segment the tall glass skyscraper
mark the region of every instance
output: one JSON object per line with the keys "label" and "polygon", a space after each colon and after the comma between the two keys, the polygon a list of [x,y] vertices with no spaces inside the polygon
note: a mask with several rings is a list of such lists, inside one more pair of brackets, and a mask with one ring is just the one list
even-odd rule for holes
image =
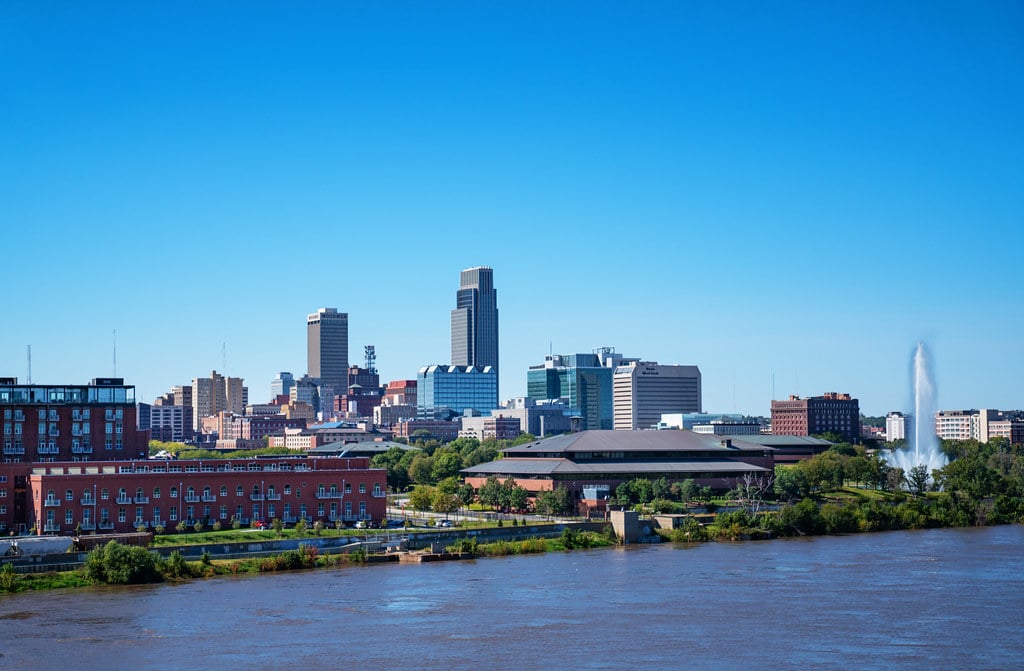
{"label": "tall glass skyscraper", "polygon": [[[463,270],[460,275],[460,287],[457,293],[456,307],[451,313],[451,365],[456,366],[473,366],[479,369],[490,366],[497,374],[498,368],[498,313],[493,278],[493,269],[482,266]],[[494,388],[494,408],[498,407],[498,389]]]}
{"label": "tall glass skyscraper", "polygon": [[307,372],[310,377],[319,378],[323,384],[333,387],[336,393],[343,393],[347,388],[348,364],[348,313],[340,313],[334,308],[321,308],[315,313],[309,314],[307,320]]}

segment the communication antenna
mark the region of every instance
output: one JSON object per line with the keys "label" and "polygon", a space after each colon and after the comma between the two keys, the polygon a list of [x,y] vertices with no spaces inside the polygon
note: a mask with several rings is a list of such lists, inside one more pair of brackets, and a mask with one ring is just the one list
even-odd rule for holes
{"label": "communication antenna", "polygon": [[116,329],[113,329],[113,377],[117,377],[117,357],[116,334]]}
{"label": "communication antenna", "polygon": [[30,386],[32,383],[32,363],[31,346],[30,343],[27,347],[27,382]]}
{"label": "communication antenna", "polygon": [[375,345],[364,345],[365,366],[369,374],[376,374],[376,362]]}

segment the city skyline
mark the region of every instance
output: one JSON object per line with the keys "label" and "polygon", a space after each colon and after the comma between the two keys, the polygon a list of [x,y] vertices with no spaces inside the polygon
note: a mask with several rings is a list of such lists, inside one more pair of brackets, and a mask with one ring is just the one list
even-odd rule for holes
{"label": "city skyline", "polygon": [[771,399],[849,392],[869,416],[910,408],[910,358],[919,339],[930,345],[940,409],[1020,407],[1022,284],[1004,251],[1024,220],[1024,78],[1023,11],[1012,2],[932,5],[924,22],[919,8],[870,3],[849,7],[652,4],[452,4],[441,6],[307,6],[302,11],[258,2],[242,14],[228,7],[66,6],[59,11],[15,2],[0,7],[0,69],[4,123],[0,125],[0,248],[8,250],[0,374],[27,381],[26,346],[32,346],[32,382],[76,385],[117,372],[144,402],[212,371],[244,379],[254,403],[265,398],[276,372],[305,373],[304,315],[327,305],[349,314],[349,360],[359,364],[359,347],[374,343],[382,380],[413,378],[420,367],[449,359],[452,276],[462,268],[494,267],[501,286],[501,399],[526,395],[526,370],[550,353],[571,354],[605,346],[644,360],[701,367],[705,411],[768,415]]}

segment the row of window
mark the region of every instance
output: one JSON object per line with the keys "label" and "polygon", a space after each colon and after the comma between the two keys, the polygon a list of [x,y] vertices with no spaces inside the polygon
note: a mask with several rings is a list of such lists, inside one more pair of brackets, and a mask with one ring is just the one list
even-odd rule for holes
{"label": "row of window", "polygon": [[[162,511],[159,506],[152,506],[149,519],[143,506],[135,506],[133,523],[157,526],[163,525]],[[197,506],[189,505],[184,508],[184,520],[211,519],[215,513],[212,506],[206,505],[201,507],[201,516],[196,518]],[[338,503],[332,502],[328,508],[322,502],[316,505],[316,518],[338,519]],[[89,525],[93,523],[93,511],[85,508],[82,512],[81,525]],[[179,506],[169,506],[167,522],[178,522]],[[74,510],[68,509],[64,511],[64,525],[76,525]],[[110,510],[102,507],[99,511],[99,521],[101,525],[110,523]],[[286,502],[282,507],[281,513],[284,520],[292,521],[292,505]],[[276,504],[270,503],[266,507],[266,519],[278,518]],[[117,521],[122,524],[127,522],[128,509],[120,506],[117,510]],[[225,521],[229,519],[229,509],[227,505],[221,505],[216,513],[218,518]],[[52,528],[56,523],[57,511],[49,510],[46,514],[46,525]],[[251,506],[252,519],[263,519],[263,512],[259,503]],[[299,504],[298,509],[298,518],[309,519],[307,504]],[[350,519],[353,514],[352,501],[346,501],[343,506],[344,516]],[[243,505],[237,505],[232,518],[245,519],[245,510]],[[366,502],[360,501],[357,507],[359,518],[365,518],[367,513]],[[0,504],[0,514],[6,513],[6,506]]]}
{"label": "row of window", "polygon": [[[52,408],[48,410],[39,407],[37,416],[40,420],[49,419],[49,421],[59,421],[59,414],[57,410]],[[12,410],[11,408],[4,408],[4,420],[24,421],[25,415],[21,409]],[[91,408],[72,408],[72,420],[89,419],[91,415]],[[108,420],[123,419],[123,408],[105,408],[104,418]]]}
{"label": "row of window", "polygon": [[[252,496],[271,497],[278,495],[276,485],[270,484],[263,491],[259,485],[254,484],[249,492]],[[336,495],[341,493],[339,486],[335,484],[328,486],[319,483],[316,490],[317,496]],[[197,489],[192,485],[182,490],[186,498],[197,496]],[[94,493],[92,489],[88,488],[83,491],[82,498],[83,502],[93,500]],[[134,501],[147,498],[144,488],[138,487],[134,494]],[[100,500],[109,500],[111,493],[109,489],[103,487],[98,494]],[[52,503],[58,499],[54,489],[47,490],[46,501]],[[122,500],[130,498],[125,487],[117,490],[117,499]],[[212,486],[204,486],[201,494],[204,498],[214,496]],[[64,500],[72,501],[76,498],[73,489],[65,489]],[[171,486],[169,490],[169,498],[176,499],[179,495],[178,487]],[[238,484],[235,489],[235,496],[246,496],[245,488]],[[152,498],[157,499],[162,497],[161,487],[153,487]],[[228,496],[229,489],[227,485],[222,485],[219,490],[219,496],[224,497]],[[292,495],[292,485],[286,483],[283,487],[283,495]],[[383,495],[381,484],[375,483],[373,493],[377,496]],[[359,483],[358,492],[364,495],[367,491],[367,483]],[[353,490],[352,483],[345,483],[344,494],[351,494]],[[0,489],[0,497],[6,497],[6,489]],[[295,489],[295,495],[300,496],[299,487]]]}

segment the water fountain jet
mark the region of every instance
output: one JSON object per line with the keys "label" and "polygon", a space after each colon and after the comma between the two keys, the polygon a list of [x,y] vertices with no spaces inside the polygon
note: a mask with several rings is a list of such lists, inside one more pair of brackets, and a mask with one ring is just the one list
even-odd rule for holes
{"label": "water fountain jet", "polygon": [[923,342],[919,342],[913,354],[911,375],[913,400],[912,426],[907,427],[907,446],[903,449],[892,450],[885,453],[885,459],[890,466],[902,468],[905,473],[918,466],[926,466],[929,477],[934,470],[944,467],[947,463],[947,459],[941,451],[935,428],[936,403],[934,382],[927,350]]}

